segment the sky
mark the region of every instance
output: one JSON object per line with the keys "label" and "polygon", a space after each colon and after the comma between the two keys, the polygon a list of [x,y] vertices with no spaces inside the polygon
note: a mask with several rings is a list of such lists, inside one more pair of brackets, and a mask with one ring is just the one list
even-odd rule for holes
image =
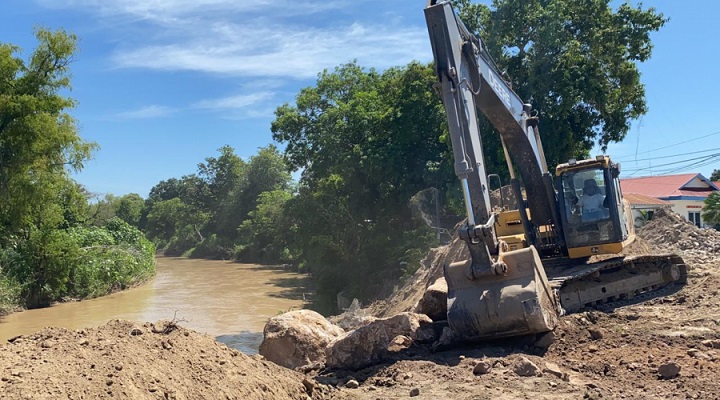
{"label": "sky", "polygon": [[[62,28],[79,36],[79,50],[71,67],[73,75],[71,95],[79,104],[71,113],[79,122],[80,136],[101,146],[75,179],[96,195],[137,193],[146,198],[151,188],[160,181],[197,172],[197,164],[218,153],[218,148],[229,144],[244,160],[272,142],[270,127],[276,107],[293,102],[301,88],[315,85],[318,73],[355,59],[361,65],[381,70],[413,61],[428,62],[433,59],[422,13],[426,0],[401,0],[366,2],[349,0],[0,0],[0,41],[21,46],[25,60],[37,43],[32,30],[36,27]],[[720,169],[720,120],[714,107],[720,87],[715,70],[720,63],[716,41],[720,34],[716,18],[720,13],[720,2],[713,0],[647,0],[642,5],[655,8],[671,20],[651,37],[655,46],[652,58],[640,66],[650,112],[634,123],[624,142],[610,146],[607,153],[623,163],[622,177],[698,171],[708,177],[713,169]]]}

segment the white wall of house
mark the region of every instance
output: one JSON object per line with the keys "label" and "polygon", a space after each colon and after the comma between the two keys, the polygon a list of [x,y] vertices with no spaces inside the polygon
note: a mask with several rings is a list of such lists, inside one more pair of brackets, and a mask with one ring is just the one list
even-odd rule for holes
{"label": "white wall of house", "polygon": [[693,218],[697,217],[699,215],[702,227],[707,227],[701,217],[702,209],[705,201],[699,200],[668,200],[671,204],[672,210],[684,218],[690,221],[689,214],[690,212],[694,213],[698,213]]}

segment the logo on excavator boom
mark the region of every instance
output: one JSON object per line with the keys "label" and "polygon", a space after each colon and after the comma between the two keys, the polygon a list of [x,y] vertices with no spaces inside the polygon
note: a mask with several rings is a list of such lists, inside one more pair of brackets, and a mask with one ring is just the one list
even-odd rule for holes
{"label": "logo on excavator boom", "polygon": [[505,87],[500,83],[498,79],[492,71],[488,71],[489,73],[489,81],[490,85],[501,99],[506,105],[510,106],[510,97],[509,93]]}

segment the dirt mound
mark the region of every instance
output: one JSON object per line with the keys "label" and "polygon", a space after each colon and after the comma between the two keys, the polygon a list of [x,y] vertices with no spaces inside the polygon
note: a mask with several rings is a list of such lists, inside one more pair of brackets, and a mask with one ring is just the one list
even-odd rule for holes
{"label": "dirt mound", "polygon": [[163,322],[139,326],[127,321],[116,320],[98,328],[73,331],[59,328],[47,328],[35,334],[15,338],[0,348],[0,397],[24,399],[94,398],[149,399],[268,399],[307,399],[302,375],[256,357],[250,357],[217,342],[211,337]]}
{"label": "dirt mound", "polygon": [[703,229],[699,228],[672,211],[668,206],[657,211],[650,222],[638,230],[637,235],[645,240],[658,250],[668,252],[679,252],[687,262],[694,263],[704,263],[712,261],[720,252],[720,232],[713,229]]}

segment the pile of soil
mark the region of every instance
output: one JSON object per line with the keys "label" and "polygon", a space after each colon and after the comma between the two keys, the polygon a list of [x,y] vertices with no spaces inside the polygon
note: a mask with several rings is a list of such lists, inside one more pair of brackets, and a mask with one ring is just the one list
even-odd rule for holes
{"label": "pile of soil", "polygon": [[[250,357],[228,348],[209,337],[166,322],[139,326],[123,321],[114,321],[100,328],[75,331],[54,328],[11,340],[0,348],[0,398],[35,398],[214,399],[393,399],[397,398],[508,399],[530,398],[543,399],[720,399],[720,255],[717,232],[699,229],[677,217],[659,211],[652,222],[637,233],[641,238],[627,251],[633,255],[679,252],[690,266],[687,285],[675,287],[652,300],[564,316],[554,334],[544,337],[522,337],[462,346],[443,351],[433,351],[432,346],[416,345],[393,354],[385,362],[357,371],[310,370],[303,373],[279,367],[257,356]],[[428,286],[441,276],[443,263],[468,257],[462,241],[432,251],[416,274],[386,300],[362,312],[386,317],[412,308]]]}
{"label": "pile of soil", "polygon": [[720,252],[720,232],[713,229],[701,229],[674,212],[668,206],[655,212],[651,221],[637,231],[638,236],[644,239],[658,249],[675,252],[693,262],[698,263],[712,262]]}
{"label": "pile of soil", "polygon": [[127,321],[114,320],[103,327],[73,331],[60,328],[47,328],[35,334],[13,338],[0,349],[0,397],[14,399],[87,399],[110,398],[137,399],[307,399],[303,375],[229,348],[208,336],[185,329],[167,321],[139,326]]}

